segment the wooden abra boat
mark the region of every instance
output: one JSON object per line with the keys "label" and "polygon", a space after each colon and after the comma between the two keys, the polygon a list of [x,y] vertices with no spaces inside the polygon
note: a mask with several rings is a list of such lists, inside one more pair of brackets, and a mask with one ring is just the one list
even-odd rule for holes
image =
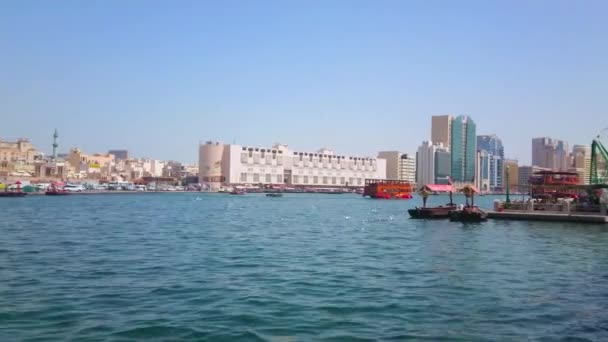
{"label": "wooden abra boat", "polygon": [[[423,208],[418,207],[408,210],[410,217],[414,219],[448,219],[451,211],[456,210],[457,206],[453,203],[452,196],[454,189],[452,185],[427,184],[420,189],[418,193],[422,198],[423,202]],[[450,196],[450,202],[444,206],[426,207],[426,202],[429,195],[437,192],[448,192]]]}
{"label": "wooden abra boat", "polygon": [[478,207],[476,206],[467,206],[460,210],[452,210],[449,214],[450,221],[457,222],[482,222],[487,220],[487,213]]}
{"label": "wooden abra boat", "polygon": [[458,206],[452,205],[445,205],[447,206],[425,207],[421,208],[417,207],[413,209],[408,209],[408,212],[411,218],[418,219],[445,219],[449,218],[450,212],[456,210]]}
{"label": "wooden abra boat", "polygon": [[[487,213],[478,207],[474,205],[474,194],[479,192],[474,186],[470,185],[465,185],[461,190],[466,198],[466,206],[458,210],[451,211],[449,215],[450,221],[459,222],[482,222],[487,220]],[[469,202],[469,197],[470,199],[470,205]]]}

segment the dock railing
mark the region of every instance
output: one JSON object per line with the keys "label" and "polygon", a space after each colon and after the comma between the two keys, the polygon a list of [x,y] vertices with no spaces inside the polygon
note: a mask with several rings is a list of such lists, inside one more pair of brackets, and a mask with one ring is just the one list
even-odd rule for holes
{"label": "dock railing", "polygon": [[580,214],[600,214],[606,212],[606,204],[601,205],[583,204],[579,204],[568,201],[561,201],[556,203],[552,203],[531,201],[512,201],[507,205],[506,201],[496,200],[494,202],[494,211],[502,212],[503,211],[517,211],[536,212],[540,211],[549,212],[575,213]]}

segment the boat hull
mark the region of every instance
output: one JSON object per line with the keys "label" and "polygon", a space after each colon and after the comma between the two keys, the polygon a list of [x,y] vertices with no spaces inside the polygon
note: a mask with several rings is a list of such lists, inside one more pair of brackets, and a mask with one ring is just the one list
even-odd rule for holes
{"label": "boat hull", "polygon": [[369,196],[370,198],[377,199],[404,199],[402,200],[408,199],[412,199],[413,197],[412,195],[408,194],[397,194],[381,193],[377,193],[379,194],[374,194]]}
{"label": "boat hull", "polygon": [[19,197],[23,197],[27,195],[27,193],[23,192],[0,192],[0,197],[9,197],[14,198]]}
{"label": "boat hull", "polygon": [[284,196],[282,194],[274,193],[268,193],[267,192],[266,197],[280,197]]}
{"label": "boat hull", "polygon": [[456,206],[446,206],[442,207],[430,207],[409,209],[408,212],[411,218],[418,219],[449,219],[451,211],[456,210]]}
{"label": "boat hull", "polygon": [[487,213],[484,211],[476,207],[468,207],[461,210],[454,210],[449,213],[449,217],[450,221],[455,222],[482,222],[487,221]]}
{"label": "boat hull", "polygon": [[45,195],[54,196],[58,196],[69,195],[70,193],[66,191],[47,191],[46,190]]}

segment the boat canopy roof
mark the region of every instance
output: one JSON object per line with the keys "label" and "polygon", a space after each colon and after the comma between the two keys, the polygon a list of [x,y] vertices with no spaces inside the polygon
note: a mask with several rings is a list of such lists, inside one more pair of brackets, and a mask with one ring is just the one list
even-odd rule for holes
{"label": "boat canopy roof", "polygon": [[459,190],[462,192],[467,191],[467,189],[472,190],[473,193],[479,193],[479,191],[475,186],[468,184],[466,185],[465,185]]}
{"label": "boat canopy roof", "polygon": [[435,192],[455,192],[455,187],[454,189],[453,185],[447,184],[426,184],[420,189],[424,189],[428,191]]}

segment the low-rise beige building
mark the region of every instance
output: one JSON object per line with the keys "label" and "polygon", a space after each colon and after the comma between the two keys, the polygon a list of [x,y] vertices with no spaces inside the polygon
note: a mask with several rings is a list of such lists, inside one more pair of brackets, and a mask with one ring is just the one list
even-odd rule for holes
{"label": "low-rise beige building", "polygon": [[26,139],[19,139],[16,141],[12,141],[0,140],[0,180],[10,181],[17,180],[34,176],[35,168],[33,163],[43,155]]}
{"label": "low-rise beige building", "polygon": [[87,154],[83,152],[78,148],[72,148],[70,151],[67,161],[74,170],[75,177],[78,179],[103,180],[107,180],[115,164],[115,157],[111,154]]}

